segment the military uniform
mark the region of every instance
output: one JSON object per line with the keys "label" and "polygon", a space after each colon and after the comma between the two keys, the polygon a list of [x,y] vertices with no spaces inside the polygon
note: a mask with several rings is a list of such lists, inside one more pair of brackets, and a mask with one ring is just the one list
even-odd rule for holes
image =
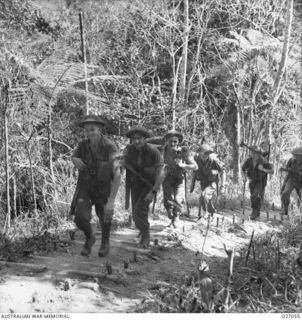
{"label": "military uniform", "polygon": [[[254,219],[260,216],[260,211],[263,200],[266,183],[267,177],[267,173],[264,172],[258,169],[258,166],[262,164],[265,169],[272,169],[272,165],[270,163],[264,162],[262,158],[258,158],[257,162],[253,164],[253,158],[249,157],[244,163],[242,167],[242,171],[246,173],[250,181],[249,186],[251,197],[251,201],[252,213],[251,218]],[[256,149],[260,152],[262,150]]]}
{"label": "military uniform", "polygon": [[295,189],[300,199],[301,198],[302,182],[302,148],[297,148],[292,151],[294,157],[290,158],[286,166],[286,171],[288,172],[282,187],[281,190],[281,199],[284,210],[284,214],[287,215],[288,213],[288,208],[290,201],[290,195],[293,189]]}
{"label": "military uniform", "polygon": [[200,203],[204,211],[210,213],[212,216],[216,211],[214,202],[218,192],[219,174],[224,173],[225,169],[223,162],[219,160],[217,155],[213,153],[209,146],[205,145],[206,152],[209,152],[207,159],[202,159],[200,155],[196,155],[194,158],[198,166],[198,170],[196,172],[196,180],[200,181],[201,192]]}
{"label": "military uniform", "polygon": [[[124,156],[124,163],[126,170],[127,182],[130,188],[133,219],[137,228],[139,229],[142,236],[142,244],[146,239],[146,245],[150,238],[150,225],[148,219],[148,215],[150,203],[145,200],[146,195],[152,191],[152,187],[155,183],[159,170],[163,165],[163,161],[160,153],[158,149],[145,142],[142,148],[139,151],[133,144],[127,145]],[[129,131],[127,135],[129,137],[136,132],[142,134],[146,137],[148,137],[147,130],[140,126],[136,126]],[[128,168],[130,167],[144,179],[149,182],[148,184],[130,170]]]}
{"label": "military uniform", "polygon": [[[104,136],[102,136],[96,150],[92,151],[88,138],[81,141],[73,153],[73,157],[81,159],[86,166],[84,169],[79,171],[79,174],[76,189],[72,203],[70,214],[75,216],[74,220],[78,228],[83,231],[86,237],[86,242],[84,248],[88,249],[81,252],[84,255],[89,255],[92,245],[95,241],[95,237],[90,222],[92,217],[91,213],[92,209],[92,205],[95,205],[95,210],[100,222],[102,230],[102,247],[107,246],[105,254],[109,253],[108,251],[111,223],[112,216],[105,216],[104,212],[104,208],[110,195],[111,188],[110,188],[113,177],[113,162],[117,155],[118,151],[114,143]],[[101,250],[98,254],[102,257]]]}
{"label": "military uniform", "polygon": [[163,182],[163,186],[164,206],[168,213],[168,217],[173,223],[181,211],[181,190],[183,187],[184,173],[185,171],[176,164],[175,159],[179,159],[188,164],[195,164],[190,158],[190,153],[187,147],[177,147],[177,150],[170,150],[165,146],[163,152],[165,167],[165,178]]}

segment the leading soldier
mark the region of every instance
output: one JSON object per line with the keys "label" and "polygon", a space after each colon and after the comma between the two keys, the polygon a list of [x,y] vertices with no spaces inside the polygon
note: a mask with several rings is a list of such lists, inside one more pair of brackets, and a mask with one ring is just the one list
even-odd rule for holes
{"label": "leading soldier", "polygon": [[284,212],[285,215],[288,215],[288,207],[290,203],[290,196],[293,189],[295,189],[297,193],[300,201],[301,200],[302,184],[302,146],[291,151],[292,156],[287,163],[286,168],[281,168],[280,171],[286,171],[287,173],[285,180],[281,189],[281,199]]}
{"label": "leading soldier", "polygon": [[84,232],[86,239],[84,246],[81,252],[82,256],[88,256],[91,252],[92,247],[95,242],[95,236],[90,222],[91,218],[92,205],[95,205],[95,210],[100,222],[102,233],[102,241],[98,254],[101,258],[109,253],[109,245],[111,224],[114,207],[114,203],[120,183],[120,171],[119,162],[117,156],[118,151],[114,143],[102,134],[102,129],[105,125],[104,121],[95,115],[89,115],[82,118],[80,125],[84,130],[86,138],[80,142],[73,154],[72,160],[79,173],[76,190],[72,204],[70,213],[75,215],[75,222],[78,228]]}

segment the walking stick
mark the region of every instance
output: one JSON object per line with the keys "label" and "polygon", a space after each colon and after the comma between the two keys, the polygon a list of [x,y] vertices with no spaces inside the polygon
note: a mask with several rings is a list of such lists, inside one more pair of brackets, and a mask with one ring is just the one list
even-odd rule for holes
{"label": "walking stick", "polygon": [[243,191],[242,206],[242,212],[244,218],[245,215],[245,197],[246,183],[247,177],[245,173],[244,177],[243,186]]}
{"label": "walking stick", "polygon": [[190,217],[190,211],[188,201],[188,196],[187,198],[188,193],[187,184],[187,175],[185,171],[184,174],[184,178],[185,194],[185,199],[187,211],[187,217]]}
{"label": "walking stick", "polygon": [[156,214],[155,213],[155,207],[157,199],[157,193],[154,194],[152,209],[152,215]]}

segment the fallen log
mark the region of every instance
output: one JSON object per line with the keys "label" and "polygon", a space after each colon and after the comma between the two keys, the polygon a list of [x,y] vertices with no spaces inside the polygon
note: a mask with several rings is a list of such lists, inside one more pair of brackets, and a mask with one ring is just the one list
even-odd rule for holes
{"label": "fallen log", "polygon": [[71,269],[67,270],[63,270],[57,273],[60,275],[69,276],[71,275],[76,276],[80,276],[96,278],[104,280],[108,280],[118,284],[126,284],[126,276],[121,274],[111,274],[105,273],[93,272],[78,270],[74,270]]}
{"label": "fallen log", "polygon": [[4,266],[9,268],[12,267],[18,267],[30,269],[35,272],[38,273],[47,271],[47,267],[43,265],[32,264],[28,263],[15,262],[1,261],[0,259],[0,266]]}
{"label": "fallen log", "polygon": [[[105,269],[106,266],[103,262],[103,264],[91,262],[89,261],[72,260],[67,258],[68,259],[64,259],[60,258],[60,263],[68,264],[73,265],[71,264],[75,263],[78,265],[84,265],[83,268],[87,268],[86,266],[90,267],[101,268]],[[56,257],[40,256],[33,256],[32,258],[34,259],[47,261],[52,263],[56,263]],[[112,268],[114,272],[116,272],[120,273],[122,270],[121,268],[115,267],[113,266]]]}
{"label": "fallen log", "polygon": [[[138,245],[137,243],[133,243],[133,247],[128,245],[123,244],[125,243],[125,242],[121,240],[111,239],[111,247],[118,247],[127,250],[132,251],[134,250],[138,252],[136,253],[146,254],[148,254],[147,255],[151,253],[151,250],[149,249],[144,249],[137,247]],[[72,244],[79,244],[83,245],[83,241],[73,240],[65,240],[64,242]],[[114,245],[112,244],[116,243],[121,244],[118,246]],[[132,243],[126,242],[128,243],[132,245]]]}

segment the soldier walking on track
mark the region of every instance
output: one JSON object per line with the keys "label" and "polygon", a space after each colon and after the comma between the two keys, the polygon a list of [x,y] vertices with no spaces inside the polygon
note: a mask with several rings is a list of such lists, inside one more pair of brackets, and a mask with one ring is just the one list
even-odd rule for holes
{"label": "soldier walking on track", "polygon": [[117,156],[118,151],[114,143],[103,135],[101,131],[105,124],[104,121],[95,115],[89,115],[84,117],[79,125],[84,128],[84,132],[87,138],[81,141],[75,150],[72,159],[74,165],[79,171],[79,175],[75,194],[72,202],[70,214],[75,215],[75,222],[78,228],[83,231],[86,237],[86,241],[81,252],[82,256],[88,256],[95,241],[95,236],[91,224],[90,225],[92,205],[95,205],[95,210],[100,222],[102,233],[102,242],[98,254],[101,258],[109,253],[109,246],[111,222],[114,209],[114,202],[120,183],[120,171],[119,162]]}
{"label": "soldier walking on track", "polygon": [[[198,166],[198,169],[195,173],[194,181],[195,179],[200,181],[201,195],[199,201],[199,207],[198,218],[202,217],[201,216],[201,206],[204,212],[204,216],[213,215],[216,211],[214,203],[215,199],[218,195],[219,175],[221,175],[221,192],[223,193],[225,189],[225,183],[226,181],[224,164],[220,161],[217,155],[208,144],[202,144],[197,151],[198,153],[194,158]],[[193,182],[193,187],[191,187],[191,192],[193,191],[195,182]]]}
{"label": "soldier walking on track", "polygon": [[291,152],[293,156],[289,160],[285,168],[279,169],[282,171],[286,171],[287,173],[285,180],[281,189],[281,200],[285,215],[288,215],[288,207],[290,203],[290,196],[293,189],[295,189],[299,197],[299,201],[301,200],[302,184],[302,147],[300,147],[295,149]]}
{"label": "soldier walking on track", "polygon": [[261,206],[263,200],[266,182],[267,174],[274,172],[272,164],[268,162],[268,160],[262,155],[266,154],[258,146],[250,147],[251,153],[250,157],[245,161],[242,167],[242,171],[245,176],[246,174],[249,179],[249,185],[251,197],[251,205],[252,209],[251,220],[256,220],[260,216],[260,212]]}
{"label": "soldier walking on track", "polygon": [[137,228],[140,230],[141,238],[140,244],[141,244],[143,248],[148,248],[150,241],[150,225],[148,219],[149,206],[159,189],[164,177],[164,164],[159,150],[146,142],[145,139],[150,136],[148,130],[142,126],[134,126],[127,132],[126,136],[132,140],[132,143],[126,147],[124,158],[124,167],[127,169],[126,174],[128,181],[126,182],[130,187],[131,198],[133,219]]}
{"label": "soldier walking on track", "polygon": [[197,170],[198,167],[192,155],[187,147],[180,147],[179,145],[183,140],[183,135],[175,130],[172,130],[167,133],[164,138],[166,142],[163,152],[164,161],[165,165],[165,178],[163,184],[163,188],[164,204],[166,211],[167,209],[168,218],[171,219],[171,224],[175,229],[178,224],[179,215],[181,212],[181,205],[180,192],[183,186],[183,182],[185,173],[185,170]]}

